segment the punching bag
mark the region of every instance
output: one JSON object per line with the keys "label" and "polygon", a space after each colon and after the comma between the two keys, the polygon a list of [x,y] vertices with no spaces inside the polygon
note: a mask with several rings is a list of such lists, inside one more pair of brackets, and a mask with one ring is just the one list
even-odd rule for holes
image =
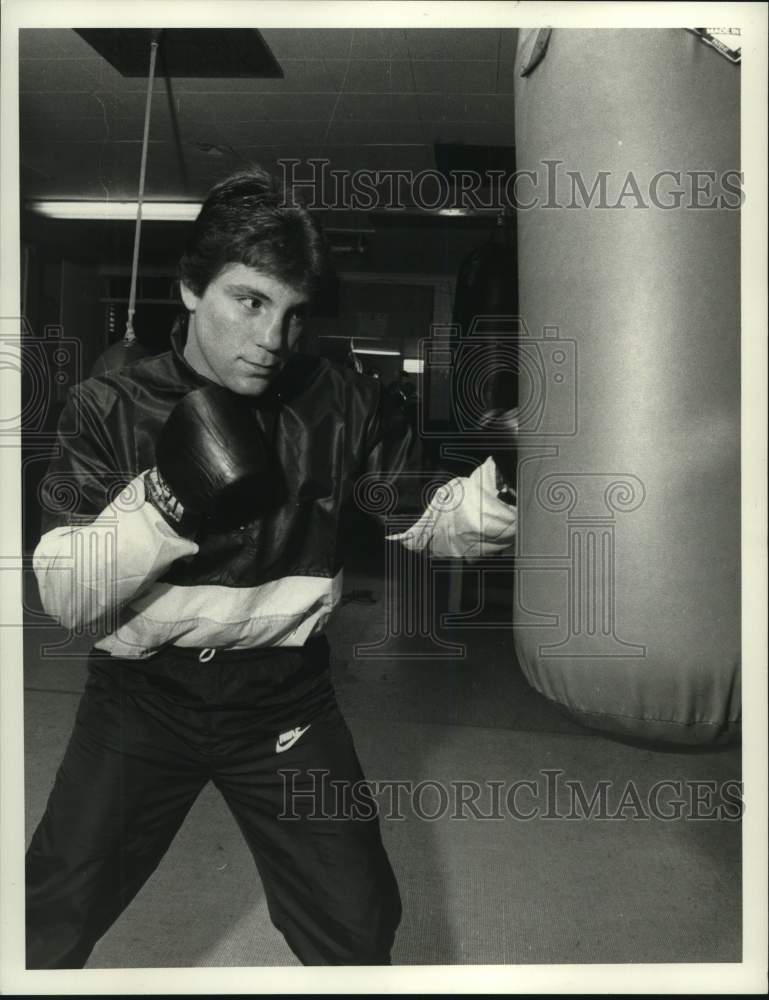
{"label": "punching bag", "polygon": [[[472,390],[477,399],[473,400],[480,408],[488,410],[509,410],[517,405],[517,372],[518,318],[517,251],[514,214],[500,212],[493,232],[485,242],[471,251],[461,262],[457,276],[452,322],[457,331],[452,344],[457,351],[451,396],[455,409],[466,410],[467,372],[471,372]],[[454,412],[454,430],[463,431],[462,423]],[[484,348],[476,350],[472,344],[482,342]]]}
{"label": "punching bag", "polygon": [[592,728],[626,738],[692,745],[728,742],[740,732],[740,524],[739,67],[682,30],[564,30],[521,32],[516,62],[516,116],[519,288],[522,322],[518,472],[519,529],[514,607],[516,647],[522,669],[532,686]]}
{"label": "punching bag", "polygon": [[507,319],[518,315],[518,290],[516,276],[517,270],[516,263],[517,251],[513,216],[500,212],[493,233],[483,244],[475,248],[463,259],[458,271],[453,313],[453,323],[459,327],[460,336],[472,335],[477,326],[477,321],[491,317]]}

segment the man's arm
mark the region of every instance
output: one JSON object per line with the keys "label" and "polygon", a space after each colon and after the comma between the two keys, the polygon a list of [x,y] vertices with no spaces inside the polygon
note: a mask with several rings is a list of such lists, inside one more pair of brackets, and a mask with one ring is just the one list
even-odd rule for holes
{"label": "man's arm", "polygon": [[[435,488],[425,510],[422,505],[409,529],[387,536],[389,540],[398,541],[412,551],[428,550],[433,555],[446,558],[476,559],[510,550],[514,546],[517,527],[517,510],[512,467],[512,446],[517,428],[517,410],[496,415],[494,427],[489,429],[489,439],[505,442],[468,476],[451,478]],[[382,399],[376,422],[376,444],[368,456],[367,475],[402,488],[397,491],[408,493],[407,479],[426,482],[441,477],[418,467],[418,437],[403,415],[393,408],[391,401]]]}
{"label": "man's arm", "polygon": [[68,629],[84,628],[118,609],[148,585],[161,576],[175,560],[196,554],[198,544],[176,533],[153,505],[146,501],[143,475],[121,467],[105,427],[106,414],[98,410],[87,387],[80,386],[71,391],[59,422],[56,459],[50,465],[42,488],[43,512],[43,534],[33,554],[33,565],[44,610]]}
{"label": "man's arm", "polygon": [[437,489],[423,515],[408,531],[388,536],[389,540],[398,541],[411,551],[427,550],[434,556],[446,558],[477,559],[510,550],[514,546],[517,528],[517,510],[514,493],[508,489],[500,489],[499,473],[493,457],[489,457],[467,477],[456,477]]}

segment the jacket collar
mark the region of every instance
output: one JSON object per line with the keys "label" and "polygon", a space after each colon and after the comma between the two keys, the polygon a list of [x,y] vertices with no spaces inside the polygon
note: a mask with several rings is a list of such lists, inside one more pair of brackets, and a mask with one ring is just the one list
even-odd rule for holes
{"label": "jacket collar", "polygon": [[170,340],[171,353],[179,373],[186,382],[190,382],[199,387],[214,385],[215,383],[195,370],[184,357],[184,349],[187,337],[189,314],[185,313],[180,313],[175,320],[171,331]]}

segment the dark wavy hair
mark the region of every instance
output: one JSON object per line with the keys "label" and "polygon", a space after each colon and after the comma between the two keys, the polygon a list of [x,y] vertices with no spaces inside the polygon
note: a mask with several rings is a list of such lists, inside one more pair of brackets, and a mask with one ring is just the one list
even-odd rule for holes
{"label": "dark wavy hair", "polygon": [[255,165],[229,176],[211,189],[196,219],[179,264],[179,278],[196,296],[201,296],[207,287],[227,265],[239,263],[252,267],[311,296],[316,294],[330,271],[328,248],[322,233],[308,211],[285,186],[261,167]]}

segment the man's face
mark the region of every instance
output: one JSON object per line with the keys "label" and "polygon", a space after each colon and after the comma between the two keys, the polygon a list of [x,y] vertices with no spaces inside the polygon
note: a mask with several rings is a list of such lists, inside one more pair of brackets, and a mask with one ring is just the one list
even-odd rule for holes
{"label": "man's face", "polygon": [[186,360],[199,373],[239,394],[251,396],[260,396],[280,372],[301,334],[307,296],[281,280],[237,262],[227,266],[211,281],[200,298],[182,284],[182,298],[190,314],[187,340],[184,352]]}

